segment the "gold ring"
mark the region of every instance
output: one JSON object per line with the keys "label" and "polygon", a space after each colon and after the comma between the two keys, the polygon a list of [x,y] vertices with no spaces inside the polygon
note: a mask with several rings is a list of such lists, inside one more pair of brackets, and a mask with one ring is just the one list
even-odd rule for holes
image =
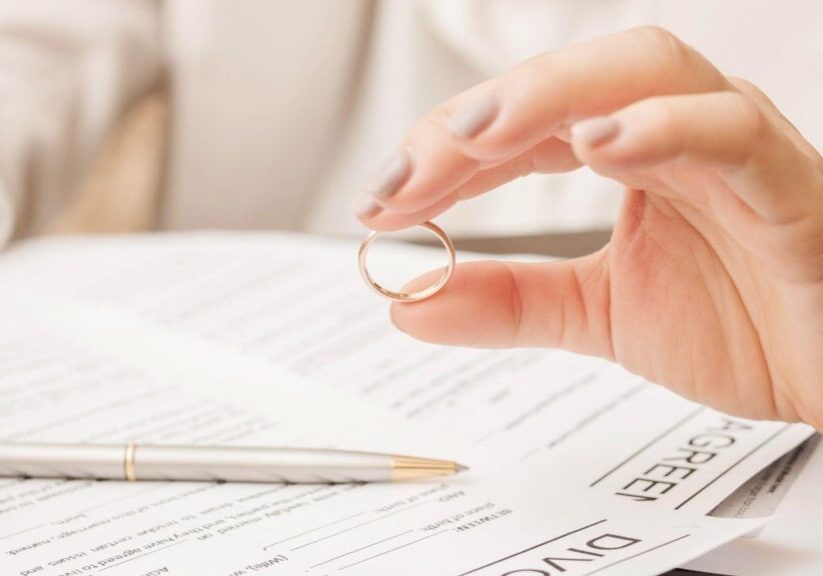
{"label": "gold ring", "polygon": [[430,221],[417,225],[432,232],[441,242],[447,250],[449,259],[447,266],[438,280],[433,284],[425,289],[414,292],[397,292],[386,289],[376,282],[369,274],[366,263],[367,252],[372,244],[382,233],[374,230],[364,239],[360,246],[358,254],[360,273],[367,284],[377,293],[391,300],[401,302],[413,302],[423,300],[432,296],[438,292],[446,285],[453,275],[456,259],[454,245],[446,233],[439,227]]}
{"label": "gold ring", "polygon": [[125,473],[125,480],[132,482],[138,481],[137,480],[135,465],[135,458],[137,445],[132,443],[128,443],[125,449],[124,463]]}

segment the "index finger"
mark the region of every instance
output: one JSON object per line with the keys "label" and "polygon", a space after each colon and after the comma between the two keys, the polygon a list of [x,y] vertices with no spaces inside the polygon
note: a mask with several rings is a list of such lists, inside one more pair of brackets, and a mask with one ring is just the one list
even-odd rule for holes
{"label": "index finger", "polygon": [[[531,59],[500,76],[480,84],[451,99],[432,111],[413,128],[402,148],[404,174],[386,186],[384,181],[375,183],[367,191],[373,210],[358,214],[365,225],[373,227],[392,213],[423,214],[431,218],[431,208],[480,171],[489,173],[549,138],[561,128],[581,118],[605,114],[650,96],[718,91],[730,86],[724,76],[695,51],[664,30],[652,27],[643,27],[585,42]],[[551,167],[552,158],[541,158],[541,164]]]}

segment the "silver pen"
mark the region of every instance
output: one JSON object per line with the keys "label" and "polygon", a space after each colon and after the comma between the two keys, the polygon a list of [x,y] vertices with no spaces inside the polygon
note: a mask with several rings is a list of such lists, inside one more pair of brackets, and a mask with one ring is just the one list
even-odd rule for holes
{"label": "silver pen", "polygon": [[393,481],[436,476],[451,476],[468,468],[455,462],[387,454],[327,449],[211,446],[64,444],[0,443],[0,477],[99,479],[135,481],[212,481],[280,483],[348,483]]}

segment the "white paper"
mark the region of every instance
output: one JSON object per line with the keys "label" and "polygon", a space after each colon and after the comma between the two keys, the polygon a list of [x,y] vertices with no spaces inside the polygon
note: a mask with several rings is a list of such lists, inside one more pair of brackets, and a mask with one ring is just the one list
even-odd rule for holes
{"label": "white paper", "polygon": [[[249,574],[501,574],[517,570],[565,568],[569,573],[654,574],[753,528],[756,523],[711,519],[661,510],[637,511],[630,504],[568,486],[551,468],[526,464],[514,471],[485,478],[474,472],[450,480],[396,484],[299,486],[190,483],[137,483],[49,480],[0,480],[0,566],[3,574],[46,575],[117,574],[127,576],[186,574],[223,576]],[[93,352],[33,321],[8,299],[0,310],[15,335],[0,340],[2,439],[119,442],[140,439],[147,442],[245,444],[341,445],[387,449],[390,445],[414,452],[433,449],[437,440],[339,398],[332,407],[322,403],[297,380],[281,381],[278,371],[228,354],[194,358],[193,350],[183,342],[164,341],[146,352],[155,356],[149,371],[115,358],[102,342]],[[67,330],[67,315],[46,315]],[[92,325],[104,331],[109,320],[102,317]],[[75,323],[78,333],[90,329]]]}
{"label": "white paper", "polygon": [[[43,291],[51,298],[70,299],[80,320],[106,310],[116,317],[114,332],[126,317],[150,342],[174,332],[196,345],[211,345],[326,385],[325,389],[435,431],[465,453],[471,449],[473,467],[491,469],[530,460],[551,462],[573,481],[625,499],[706,513],[750,477],[810,435],[811,428],[772,422],[747,423],[692,404],[607,362],[556,351],[536,350],[474,350],[433,346],[416,342],[395,330],[388,321],[385,302],[364,288],[355,264],[356,246],[347,241],[314,239],[296,235],[204,234],[119,240],[36,243],[7,255],[0,271],[7,283],[30,295]],[[409,268],[419,271],[438,262],[442,255],[436,250],[381,245],[380,274],[396,284],[408,279]]]}
{"label": "white paper", "polygon": [[[690,404],[605,362],[552,351],[479,351],[425,346],[396,333],[387,322],[384,305],[359,283],[351,244],[273,235],[247,236],[207,235],[33,243],[0,257],[0,299],[4,321],[0,341],[0,438],[48,441],[233,443],[328,446],[407,453],[467,461],[473,472],[443,483],[333,487],[164,484],[135,486],[108,482],[6,481],[0,489],[0,544],[2,573],[81,574],[92,573],[157,574],[330,573],[345,568],[352,574],[385,574],[389,562],[397,573],[460,573],[603,518],[639,541],[602,557],[588,554],[578,573],[621,560],[601,573],[653,574],[752,528],[748,522],[697,519],[749,476],[809,434],[805,427],[741,421]],[[271,544],[304,531],[322,533],[323,541],[295,550]],[[427,264],[429,251],[396,250],[398,272],[410,261]],[[337,522],[346,529],[361,518],[365,525],[327,539]],[[502,562],[477,573],[495,574]]]}
{"label": "white paper", "polygon": [[[698,559],[688,565],[691,569],[736,576],[770,576],[777,574],[784,576],[817,576],[823,572],[823,539],[820,535],[820,520],[823,515],[823,495],[820,488],[823,481],[823,445],[814,441],[806,454],[800,454],[795,458],[784,459],[768,477],[768,484],[755,494],[749,492],[748,499],[735,499],[739,503],[738,510],[762,509],[764,499],[768,508],[777,505],[773,515],[755,537],[741,538]],[[785,484],[792,481],[793,485],[778,503],[773,502],[773,492],[780,492]]]}

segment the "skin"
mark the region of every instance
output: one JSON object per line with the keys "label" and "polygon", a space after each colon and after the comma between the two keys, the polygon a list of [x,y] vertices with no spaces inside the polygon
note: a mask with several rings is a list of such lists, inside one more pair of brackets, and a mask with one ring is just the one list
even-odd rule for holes
{"label": "skin", "polygon": [[[392,320],[404,332],[429,342],[484,347],[555,347],[605,357],[690,399],[745,417],[807,422],[823,431],[823,159],[757,88],[742,80],[724,76],[703,57],[664,29],[638,28],[539,56],[442,104],[419,121],[403,144],[413,158],[413,170],[394,196],[374,199],[382,208],[360,220],[374,230],[398,230],[435,217],[459,201],[476,196],[527,173],[568,171],[583,165],[626,186],[622,206],[610,243],[597,253],[550,264],[481,262],[459,265],[448,287],[426,302],[392,305]],[[500,109],[492,122],[478,134],[465,139],[449,133],[448,119],[473,102],[496,97]],[[617,123],[617,133],[600,143],[585,137],[587,121]],[[430,284],[438,271],[413,281],[411,288]]]}

